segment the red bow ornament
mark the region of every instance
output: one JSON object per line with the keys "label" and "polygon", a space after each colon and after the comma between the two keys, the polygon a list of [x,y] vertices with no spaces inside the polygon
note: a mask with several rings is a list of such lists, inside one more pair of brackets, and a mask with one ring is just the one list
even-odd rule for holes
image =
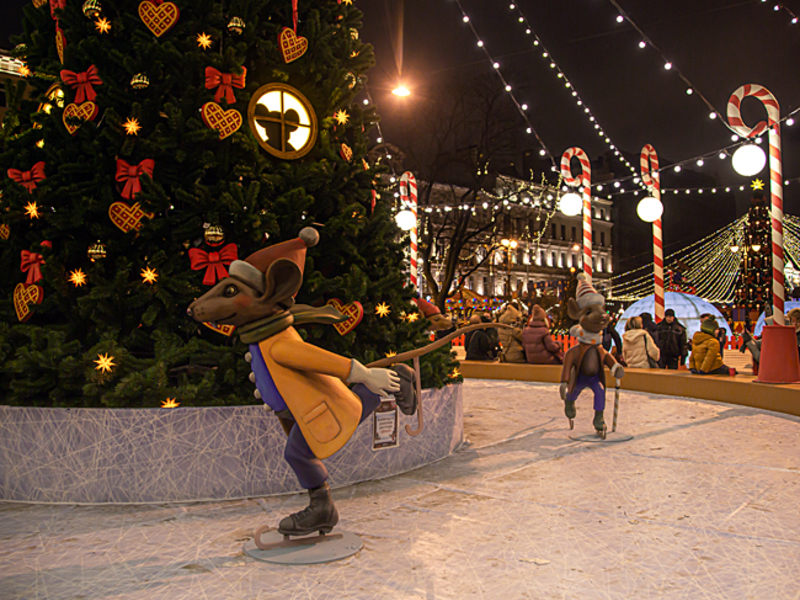
{"label": "red bow ornament", "polygon": [[207,252],[198,248],[192,248],[188,251],[191,262],[191,266],[192,270],[200,270],[206,267],[206,272],[202,283],[209,286],[213,285],[220,279],[228,277],[228,273],[223,265],[230,265],[233,261],[238,259],[238,250],[236,244],[230,243],[221,248],[219,252],[215,251]]}
{"label": "red bow ornament", "polygon": [[97,73],[97,69],[95,65],[91,65],[85,72],[77,73],[67,70],[62,70],[60,73],[61,79],[68,85],[76,90],[75,98],[74,102],[79,105],[88,100],[93,102],[96,97],[96,93],[91,85],[99,85],[103,84]]}
{"label": "red bow ornament", "polygon": [[27,277],[26,284],[34,284],[42,279],[40,265],[45,263],[43,256],[37,253],[21,250],[21,272],[27,272]]}
{"label": "red bow ornament", "polygon": [[55,9],[59,9],[63,11],[66,7],[66,0],[50,0],[51,15],[52,19],[57,21],[58,19],[55,13]]}
{"label": "red bow ornament", "polygon": [[141,187],[139,177],[144,173],[151,177],[154,169],[154,159],[144,159],[137,165],[131,165],[122,159],[117,159],[116,181],[125,184],[120,196],[127,199],[134,198],[141,191]]}
{"label": "red bow ornament", "polygon": [[39,161],[33,165],[30,171],[22,171],[15,169],[8,169],[7,173],[10,178],[24,187],[32,194],[34,189],[37,187],[36,183],[45,179],[45,161]]}
{"label": "red bow ornament", "polygon": [[215,95],[215,102],[219,102],[223,95],[228,104],[234,104],[236,101],[232,88],[235,87],[241,89],[245,86],[246,68],[242,66],[242,71],[241,75],[236,75],[228,73],[224,74],[215,68],[210,66],[205,68],[205,87],[208,89],[218,88]]}

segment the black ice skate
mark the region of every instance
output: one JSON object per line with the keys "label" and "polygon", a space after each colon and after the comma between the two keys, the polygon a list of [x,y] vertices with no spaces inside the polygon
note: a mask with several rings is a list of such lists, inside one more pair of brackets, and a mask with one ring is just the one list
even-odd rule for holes
{"label": "black ice skate", "polygon": [[595,415],[593,421],[593,425],[597,432],[597,435],[601,437],[602,439],[606,439],[607,427],[604,421],[604,415],[603,411],[595,411]]}
{"label": "black ice skate", "polygon": [[565,414],[569,420],[570,426],[571,431],[574,427],[574,420],[576,416],[577,410],[576,412],[575,401],[565,400]]}
{"label": "black ice skate", "polygon": [[317,532],[324,534],[330,533],[339,520],[338,513],[332,499],[329,485],[326,481],[323,485],[309,490],[310,502],[308,507],[281,520],[277,532],[286,536],[302,536]]}
{"label": "black ice skate", "polygon": [[416,392],[416,374],[414,370],[407,365],[401,363],[393,365],[390,369],[396,373],[400,378],[400,390],[394,393],[395,401],[403,414],[408,415],[414,415],[417,409],[418,400]]}

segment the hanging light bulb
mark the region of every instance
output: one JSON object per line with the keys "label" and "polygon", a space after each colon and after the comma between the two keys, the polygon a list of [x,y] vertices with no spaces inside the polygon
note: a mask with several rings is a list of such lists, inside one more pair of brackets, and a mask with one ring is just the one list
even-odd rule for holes
{"label": "hanging light bulb", "polygon": [[734,153],[732,159],[733,168],[739,174],[748,178],[762,171],[766,164],[766,156],[763,150],[754,144],[746,144],[738,148]]}
{"label": "hanging light bulb", "polygon": [[577,216],[582,211],[582,198],[576,193],[570,192],[563,195],[560,200],[560,209],[563,214],[567,216]]}

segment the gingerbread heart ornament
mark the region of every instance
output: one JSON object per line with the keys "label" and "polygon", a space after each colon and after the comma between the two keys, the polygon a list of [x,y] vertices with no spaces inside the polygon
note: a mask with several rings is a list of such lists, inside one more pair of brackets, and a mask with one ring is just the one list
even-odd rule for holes
{"label": "gingerbread heart ornament", "polygon": [[364,311],[362,305],[357,301],[344,305],[339,299],[331,299],[326,304],[334,307],[348,319],[343,322],[333,324],[338,333],[343,336],[351,332],[356,328],[363,318]]}
{"label": "gingerbread heart ornament", "polygon": [[81,124],[68,120],[69,119],[78,118],[84,121],[93,120],[97,114],[99,109],[95,103],[90,101],[86,101],[79,105],[71,103],[65,107],[62,117],[62,120],[66,128],[71,135],[75,135]]}
{"label": "gingerbread heart ornament", "polygon": [[278,40],[280,49],[284,60],[287,64],[301,57],[306,51],[308,47],[308,41],[306,38],[297,36],[293,30],[288,28],[283,28],[279,34]]}
{"label": "gingerbread heart ornament", "polygon": [[153,219],[154,213],[148,213],[141,209],[140,204],[137,203],[132,206],[120,201],[112,203],[108,212],[113,224],[126,233],[132,229],[139,231],[143,225],[142,220],[145,217]]}
{"label": "gingerbread heart ornament", "polygon": [[208,127],[219,131],[219,139],[222,140],[231,135],[241,127],[243,120],[241,113],[234,109],[225,110],[219,105],[213,102],[209,102],[202,105],[201,114],[203,120]]}
{"label": "gingerbread heart ornament", "polygon": [[41,286],[34,284],[19,283],[15,288],[13,294],[13,301],[17,317],[20,322],[25,322],[33,315],[32,305],[42,304],[43,296],[43,290]]}
{"label": "gingerbread heart ornament", "polygon": [[175,25],[179,19],[180,13],[179,9],[176,4],[169,2],[164,2],[158,5],[148,0],[145,0],[139,4],[138,13],[143,22],[156,37],[160,37]]}

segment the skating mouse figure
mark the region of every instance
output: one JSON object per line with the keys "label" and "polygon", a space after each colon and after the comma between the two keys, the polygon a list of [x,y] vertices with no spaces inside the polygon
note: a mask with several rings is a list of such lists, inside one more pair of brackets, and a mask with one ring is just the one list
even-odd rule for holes
{"label": "skating mouse figure", "polygon": [[232,261],[228,276],[191,304],[187,312],[195,321],[234,325],[241,340],[249,345],[248,357],[252,370],[251,379],[257,386],[256,395],[275,411],[288,438],[283,455],[311,499],[308,507],[281,520],[278,531],[284,535],[304,535],[316,532],[329,533],[338,522],[338,514],[331,496],[327,469],[321,461],[345,446],[359,424],[379,406],[381,395],[393,395],[400,411],[409,416],[417,411],[416,374],[405,362],[444,346],[467,331],[485,326],[479,325],[461,329],[424,347],[379,360],[367,366],[304,342],[292,325],[307,323],[334,323],[344,321],[345,317],[331,306],[319,308],[294,304],[294,297],[301,288],[306,249],[318,243],[319,235],[313,228],[303,228],[298,238],[265,248],[242,260]]}
{"label": "skating mouse figure", "polygon": [[561,377],[560,394],[565,403],[565,413],[570,421],[570,429],[574,426],[573,420],[576,415],[575,401],[583,389],[589,387],[594,393],[594,414],[593,424],[599,436],[606,439],[606,427],[603,414],[605,406],[605,388],[604,365],[609,367],[613,376],[619,379],[624,376],[624,369],[602,346],[602,332],[611,320],[605,310],[605,299],[593,287],[589,278],[583,273],[578,276],[578,282],[575,299],[569,298],[567,306],[569,317],[580,322],[569,331],[571,335],[577,338],[579,343],[571,348],[565,355]]}
{"label": "skating mouse figure", "polygon": [[404,414],[413,414],[416,409],[415,371],[406,364],[397,364],[388,369],[366,367],[356,360],[343,357],[304,342],[292,325],[303,323],[331,323],[343,321],[344,317],[332,307],[317,308],[295,305],[294,297],[301,288],[306,249],[318,243],[319,235],[313,228],[303,228],[298,238],[265,248],[242,260],[231,262],[228,276],[191,304],[187,312],[195,321],[237,325],[236,332],[244,343],[248,343],[252,371],[251,378],[257,385],[256,395],[275,411],[288,438],[283,456],[295,473],[302,487],[309,492],[310,502],[308,507],[281,520],[278,531],[284,535],[306,535],[314,532],[329,533],[338,521],[338,514],[331,496],[327,470],[321,460],[338,451],[350,438],[358,425],[379,406],[381,395],[394,394],[397,405]]}

